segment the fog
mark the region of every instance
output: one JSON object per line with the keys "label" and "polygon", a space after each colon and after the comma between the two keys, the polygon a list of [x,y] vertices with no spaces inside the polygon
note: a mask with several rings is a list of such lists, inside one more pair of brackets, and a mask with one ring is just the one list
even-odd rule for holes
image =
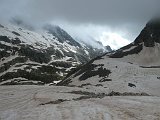
{"label": "fog", "polygon": [[147,22],[153,17],[159,15],[160,7],[159,8],[160,2],[159,0],[99,0],[101,1],[95,0],[66,0],[68,1],[60,0],[0,0],[0,21],[6,23],[12,21],[16,18],[17,19],[21,19],[25,24],[25,26],[30,26],[37,29],[41,28],[43,25],[49,23],[58,25],[61,27],[74,37],[75,39],[84,41],[92,44],[92,40],[100,41],[105,45],[109,45],[113,48],[116,49],[125,45],[133,41],[140,32]]}

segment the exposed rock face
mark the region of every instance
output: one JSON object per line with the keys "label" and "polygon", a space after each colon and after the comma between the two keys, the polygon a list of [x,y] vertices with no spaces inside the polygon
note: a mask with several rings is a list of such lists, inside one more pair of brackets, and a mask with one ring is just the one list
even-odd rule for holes
{"label": "exposed rock face", "polygon": [[111,47],[109,46],[105,46],[106,49],[110,51],[112,51]]}
{"label": "exposed rock face", "polygon": [[135,45],[136,44],[144,42],[144,46],[149,47],[154,47],[155,45],[155,43],[160,43],[160,19],[155,19],[157,20],[153,20],[149,21],[145,27],[135,41]]}

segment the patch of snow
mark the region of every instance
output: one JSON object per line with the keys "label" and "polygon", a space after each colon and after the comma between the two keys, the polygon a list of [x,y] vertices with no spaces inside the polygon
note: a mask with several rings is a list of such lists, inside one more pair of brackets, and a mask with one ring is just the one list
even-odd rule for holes
{"label": "patch of snow", "polygon": [[87,55],[89,55],[89,52],[86,50],[84,50]]}

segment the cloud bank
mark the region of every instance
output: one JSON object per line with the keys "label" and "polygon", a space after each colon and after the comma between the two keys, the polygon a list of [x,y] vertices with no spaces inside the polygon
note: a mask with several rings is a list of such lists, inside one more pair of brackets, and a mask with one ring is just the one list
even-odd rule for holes
{"label": "cloud bank", "polygon": [[126,44],[126,41],[130,42],[134,40],[146,23],[148,21],[153,17],[159,15],[160,9],[159,4],[160,6],[160,0],[99,0],[101,1],[95,0],[0,0],[0,21],[3,22],[9,21],[13,18],[18,18],[22,19],[26,22],[37,27],[37,26],[41,26],[46,23],[50,23],[59,25],[72,35],[73,37],[81,39],[84,41],[91,40],[90,37],[101,41],[104,45],[108,44],[116,49]]}

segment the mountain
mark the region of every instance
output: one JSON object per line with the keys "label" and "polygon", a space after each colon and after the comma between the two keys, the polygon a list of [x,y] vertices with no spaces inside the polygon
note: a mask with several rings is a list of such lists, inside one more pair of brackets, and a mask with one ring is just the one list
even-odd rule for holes
{"label": "mountain", "polygon": [[151,95],[159,95],[160,87],[160,31],[160,20],[154,20],[156,19],[149,21],[134,42],[117,50],[98,57],[92,60],[86,64],[75,69],[62,81],[57,85],[60,85],[82,87],[82,88],[91,90],[97,92],[95,91],[100,91],[106,93],[104,94],[117,95],[132,95],[139,94],[146,95],[144,94]]}
{"label": "mountain", "polygon": [[[113,51],[100,56],[93,59],[86,64],[82,64],[77,67],[72,69],[63,81],[57,84],[62,86],[47,86],[49,85],[39,86],[36,85],[32,86],[28,85],[4,86],[0,86],[0,119],[5,120],[3,119],[28,120],[28,119],[35,120],[39,119],[56,120],[160,120],[160,71],[158,55],[159,55],[159,32],[160,28],[157,28],[157,22],[154,29],[154,21],[149,24],[148,23],[134,42],[116,51]],[[76,57],[62,57],[56,54],[53,55],[53,51],[57,50],[64,54],[64,49],[72,55],[73,52],[77,57],[77,54],[83,55],[76,50],[84,47],[86,54],[89,48],[84,43],[80,43],[81,47],[77,47],[76,44],[60,40],[59,42],[56,33],[53,40],[53,34],[42,32],[42,34],[24,30],[21,32],[11,27],[0,28],[2,36],[0,43],[1,47],[0,52],[4,56],[1,60],[1,70],[8,69],[4,72],[1,72],[0,76],[4,76],[1,74],[7,74],[1,83],[2,84],[25,84],[29,82],[28,78],[24,75],[27,74],[27,76],[39,75],[40,76],[37,80],[43,77],[44,81],[50,74],[60,75],[58,72],[64,68],[70,69],[67,63],[71,62],[73,67],[73,61]],[[18,78],[14,78],[14,82],[8,82],[13,80],[9,78],[6,81],[6,78],[16,74],[23,75],[20,81],[22,82],[15,83]],[[78,56],[74,63],[76,65],[80,63]],[[46,54],[52,58],[51,60],[46,57]],[[34,39],[40,44],[34,44]],[[56,69],[57,73],[54,73],[54,68]],[[61,65],[65,65],[67,67],[59,66]],[[88,55],[92,56],[88,51]],[[65,64],[57,64],[60,62]],[[25,74],[21,74],[20,70]],[[40,84],[44,84],[42,80]],[[30,35],[26,34],[27,31]],[[24,81],[21,80],[25,77]],[[44,46],[45,42],[47,46]],[[92,50],[94,53],[94,47]],[[22,61],[27,59],[27,61]]]}
{"label": "mountain", "polygon": [[160,20],[154,19],[150,21],[149,21],[134,42],[124,47],[123,47],[117,51],[116,51],[112,54],[108,56],[111,58],[120,58],[125,60],[123,61],[126,61],[141,65],[150,66],[155,66],[160,65],[160,45],[159,47],[160,41]]}
{"label": "mountain", "polygon": [[76,41],[64,30],[57,26],[46,26],[44,30],[38,31],[32,31],[18,26],[10,25],[0,25],[0,85],[19,84],[43,84],[61,80],[71,69],[81,64],[83,64],[100,54],[105,54],[103,53],[108,51],[106,50],[96,48],[94,49],[87,45],[80,43]]}
{"label": "mountain", "polygon": [[109,45],[107,46],[104,47],[109,51],[113,51]]}
{"label": "mountain", "polygon": [[159,19],[154,19],[150,21],[149,21],[134,42],[124,47],[123,47],[114,53],[108,56],[111,58],[120,58],[125,60],[123,61],[127,61],[135,64],[147,66],[159,66],[160,64],[160,23]]}
{"label": "mountain", "polygon": [[58,26],[52,25],[47,25],[43,27],[45,28],[43,29],[46,29],[49,33],[53,35],[57,38],[59,39],[57,40],[61,43],[62,43],[66,42],[67,39],[67,42],[69,45],[80,47],[81,47],[80,43],[76,42],[69,34]]}

